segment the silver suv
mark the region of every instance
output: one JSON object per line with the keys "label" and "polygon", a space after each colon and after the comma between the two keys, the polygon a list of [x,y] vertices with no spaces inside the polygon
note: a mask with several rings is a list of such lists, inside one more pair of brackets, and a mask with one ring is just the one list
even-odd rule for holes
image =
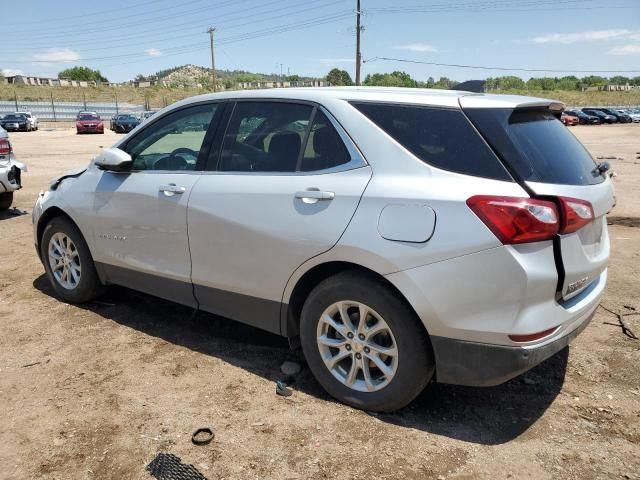
{"label": "silver suv", "polygon": [[302,348],[311,371],[330,394],[341,401],[366,410],[391,411],[410,403],[430,381],[482,386],[498,384],[520,374],[564,348],[590,322],[605,287],[609,247],[605,215],[613,206],[614,196],[605,165],[598,165],[558,119],[564,105],[545,99],[410,89],[312,88],[222,93],[189,98],[161,111],[83,168],[56,179],[34,206],[34,233],[37,250],[57,295],[69,302],[87,302],[101,293],[107,284],[119,284],[283,335]]}
{"label": "silver suv", "polygon": [[9,209],[13,202],[14,192],[22,188],[21,179],[21,174],[27,171],[26,165],[18,161],[14,155],[12,146],[7,132],[0,126],[0,211]]}

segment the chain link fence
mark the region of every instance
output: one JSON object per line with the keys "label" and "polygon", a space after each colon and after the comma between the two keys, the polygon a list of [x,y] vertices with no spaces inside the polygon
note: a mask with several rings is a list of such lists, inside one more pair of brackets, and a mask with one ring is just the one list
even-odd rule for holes
{"label": "chain link fence", "polygon": [[138,113],[145,110],[145,105],[139,104],[108,102],[60,102],[52,100],[50,101],[25,101],[17,99],[13,101],[8,101],[4,100],[0,101],[0,116],[19,111],[29,111],[41,121],[49,121],[53,122],[62,121],[73,121],[79,111],[95,111],[103,120],[120,113]]}

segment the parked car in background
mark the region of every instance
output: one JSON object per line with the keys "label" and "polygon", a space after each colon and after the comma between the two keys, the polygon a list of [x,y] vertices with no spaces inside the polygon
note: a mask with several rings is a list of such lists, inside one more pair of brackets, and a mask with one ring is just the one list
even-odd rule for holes
{"label": "parked car in background", "polygon": [[90,133],[95,133],[104,134],[104,125],[102,120],[98,114],[94,113],[87,112],[78,114],[77,118],[76,123],[77,134]]}
{"label": "parked car in background", "polygon": [[112,120],[111,129],[117,133],[128,133],[140,124],[140,120],[136,116],[132,114],[119,114]]}
{"label": "parked car in background", "polygon": [[577,115],[571,113],[566,111],[562,112],[560,120],[567,126],[572,126],[577,125],[581,122],[580,121]]}
{"label": "parked car in background", "polygon": [[80,116],[87,115],[98,115],[96,111],[79,111],[76,116],[76,120],[80,118]]}
{"label": "parked car in background", "polygon": [[623,113],[626,115],[628,115],[632,122],[636,123],[640,122],[640,109],[634,108],[629,108],[622,110],[617,110],[621,113]]}
{"label": "parked car in background", "polygon": [[7,131],[23,131],[27,132],[35,129],[32,120],[23,113],[13,113],[7,115],[0,121],[0,125]]}
{"label": "parked car in background", "polygon": [[621,113],[619,110],[611,108],[599,108],[599,110],[606,114],[611,115],[615,117],[618,123],[631,123],[632,121],[631,117],[625,113]]}
{"label": "parked car in background", "polygon": [[600,124],[601,120],[598,116],[592,115],[587,114],[582,111],[578,109],[568,109],[563,112],[578,117],[580,125],[589,125]]}
{"label": "parked car in background", "polygon": [[17,114],[22,114],[26,116],[32,127],[32,130],[36,130],[36,132],[39,128],[39,122],[38,118],[33,115],[32,112],[28,111],[21,111],[19,112],[14,112]]}
{"label": "parked car in background", "polygon": [[147,119],[154,115],[157,112],[155,111],[143,111],[142,113],[141,111],[140,118],[141,122],[143,122]]}
{"label": "parked car in background", "polygon": [[21,174],[27,171],[26,165],[20,162],[15,158],[8,134],[1,126],[0,128],[0,211],[8,209],[12,205],[14,192],[22,188],[21,178]]}
{"label": "parked car in background", "polygon": [[91,161],[87,168],[55,179],[33,206],[34,240],[54,293],[66,302],[87,302],[101,294],[108,284],[123,285],[289,337],[292,344],[301,346],[312,373],[329,393],[342,402],[370,411],[393,411],[412,401],[434,377],[438,382],[480,386],[501,384],[560,351],[590,323],[606,285],[609,248],[606,215],[615,202],[606,164],[596,164],[582,144],[559,121],[562,103],[529,97],[373,87],[365,89],[276,89],[210,94],[184,100],[166,108]]}
{"label": "parked car in background", "polygon": [[598,109],[590,108],[582,108],[582,111],[590,115],[594,115],[600,118],[601,123],[605,123],[610,124],[617,123],[617,118],[614,116],[606,113]]}

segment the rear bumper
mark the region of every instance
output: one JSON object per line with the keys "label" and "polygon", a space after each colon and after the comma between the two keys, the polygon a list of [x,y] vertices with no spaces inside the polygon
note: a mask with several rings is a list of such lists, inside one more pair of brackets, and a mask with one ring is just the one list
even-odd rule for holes
{"label": "rear bumper", "polygon": [[563,349],[587,327],[595,313],[595,308],[581,319],[573,330],[561,337],[541,346],[535,346],[531,348],[486,344],[441,337],[431,337],[436,358],[437,372],[437,382],[469,386],[494,386],[505,382],[529,370]]}
{"label": "rear bumper", "polygon": [[21,182],[21,170],[18,165],[13,162],[9,162],[7,166],[0,166],[0,193],[12,192],[18,190],[22,187]]}

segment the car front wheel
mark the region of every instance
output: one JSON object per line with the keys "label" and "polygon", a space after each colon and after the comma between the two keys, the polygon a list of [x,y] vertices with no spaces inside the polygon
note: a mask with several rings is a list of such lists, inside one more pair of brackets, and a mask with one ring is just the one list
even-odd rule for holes
{"label": "car front wheel", "polygon": [[64,217],[56,217],[47,224],[44,230],[40,247],[40,251],[47,276],[57,295],[66,301],[73,303],[79,303],[86,302],[103,293],[104,287],[99,280],[91,254],[81,233],[75,225],[68,219]]}
{"label": "car front wheel", "polygon": [[389,412],[403,407],[409,403],[422,391],[433,375],[435,367],[427,332],[413,311],[399,295],[381,281],[358,272],[344,272],[324,280],[311,292],[302,310],[300,329],[301,344],[309,367],[321,385],[337,400],[355,407],[370,411]]}

